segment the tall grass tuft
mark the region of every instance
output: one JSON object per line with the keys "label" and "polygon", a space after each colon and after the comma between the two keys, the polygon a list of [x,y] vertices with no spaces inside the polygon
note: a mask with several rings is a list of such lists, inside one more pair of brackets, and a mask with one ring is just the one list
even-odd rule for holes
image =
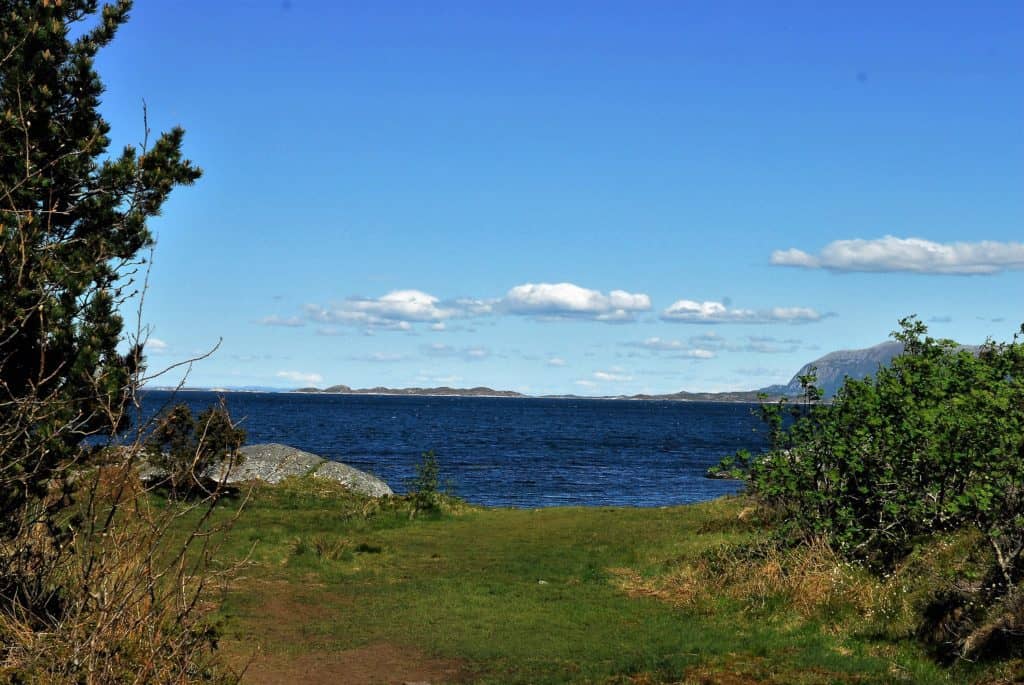
{"label": "tall grass tuft", "polygon": [[[79,483],[80,506],[68,522],[73,531],[67,547],[53,552],[49,566],[35,569],[40,587],[48,592],[57,611],[46,615],[19,609],[0,612],[0,680],[33,683],[108,683],[237,682],[236,675],[219,663],[216,652],[216,633],[208,618],[236,566],[219,566],[214,559],[225,529],[234,519],[213,524],[212,515],[218,496],[184,504],[167,502],[146,492],[136,473],[130,449],[120,465],[104,467],[82,476]],[[189,522],[185,536],[180,534],[183,520]]]}

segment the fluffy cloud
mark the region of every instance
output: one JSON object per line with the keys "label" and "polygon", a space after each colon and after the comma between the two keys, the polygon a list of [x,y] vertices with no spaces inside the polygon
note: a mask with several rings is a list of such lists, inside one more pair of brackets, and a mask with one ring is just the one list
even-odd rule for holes
{"label": "fluffy cloud", "polygon": [[547,366],[554,367],[563,367],[567,366],[567,362],[563,359],[558,357],[550,357],[546,362]]}
{"label": "fluffy cloud", "polygon": [[258,323],[269,326],[296,327],[300,327],[305,325],[304,320],[300,317],[296,316],[290,317],[282,317],[275,315],[270,315],[259,320]]}
{"label": "fluffy cloud", "polygon": [[317,384],[322,382],[323,378],[320,374],[314,373],[307,373],[296,371],[278,371],[275,377],[297,383],[306,384]]}
{"label": "fluffy cloud", "polygon": [[608,382],[624,382],[632,380],[632,376],[627,375],[617,368],[610,371],[595,371],[593,374],[593,378],[599,381]]}
{"label": "fluffy cloud", "polygon": [[764,324],[769,323],[805,323],[818,321],[826,317],[813,309],[804,307],[777,307],[766,310],[757,310],[737,308],[731,308],[720,302],[708,301],[700,302],[688,300],[678,300],[662,312],[661,319],[672,322],[706,324],[731,323]]}
{"label": "fluffy cloud", "polygon": [[393,291],[377,298],[352,297],[330,305],[308,304],[303,307],[303,317],[284,318],[277,316],[264,317],[259,323],[278,326],[300,326],[307,320],[322,324],[318,331],[329,331],[333,334],[336,326],[357,326],[369,331],[380,330],[412,331],[415,324],[421,324],[433,331],[459,330],[448,325],[452,319],[476,319],[497,313],[530,316],[540,319],[583,319],[610,322],[632,322],[636,313],[651,310],[651,301],[648,295],[616,290],[605,293],[568,283],[528,283],[511,288],[503,299],[458,298],[444,301],[428,293],[414,289]]}
{"label": "fluffy cloud", "polygon": [[548,319],[564,319],[575,318],[611,322],[631,321],[636,313],[651,310],[650,296],[641,293],[635,294],[620,290],[613,290],[607,294],[570,283],[528,283],[512,288],[501,302],[502,309],[510,314],[525,315]]}
{"label": "fluffy cloud", "polygon": [[901,238],[886,236],[880,239],[866,240],[862,239],[842,240],[831,242],[816,256],[798,249],[777,250],[771,254],[771,264],[814,269],[821,268],[839,272],[906,272],[928,274],[993,274],[1003,271],[1024,269],[1024,243],[986,241],[972,242],[938,243],[918,238]]}
{"label": "fluffy cloud", "polygon": [[146,353],[157,355],[168,353],[169,345],[164,341],[160,339],[152,337],[149,337],[145,342],[144,348]]}
{"label": "fluffy cloud", "polygon": [[378,298],[352,297],[330,306],[308,304],[303,308],[307,318],[325,324],[347,325],[396,330],[411,330],[413,323],[429,323],[434,330],[443,330],[445,320],[481,316],[491,313],[494,302],[464,298],[448,301],[442,301],[433,295],[417,290],[396,290]]}

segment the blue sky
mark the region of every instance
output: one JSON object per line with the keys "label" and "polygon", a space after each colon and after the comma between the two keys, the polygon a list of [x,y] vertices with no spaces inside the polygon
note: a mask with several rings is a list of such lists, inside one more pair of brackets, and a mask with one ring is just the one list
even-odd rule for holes
{"label": "blue sky", "polygon": [[827,351],[880,343],[904,315],[916,313],[939,335],[969,342],[1009,337],[1024,319],[1024,124],[1024,4],[1006,3],[371,2],[138,2],[131,20],[97,62],[108,89],[103,106],[117,146],[141,140],[143,98],[153,131],[184,125],[187,154],[206,171],[197,186],[177,190],[153,228],[159,236],[144,311],[151,328],[151,367],[169,364],[223,341],[215,356],[194,366],[189,384],[222,386],[381,385],[486,385],[535,393],[601,394],[746,389],[787,380],[801,364]]}

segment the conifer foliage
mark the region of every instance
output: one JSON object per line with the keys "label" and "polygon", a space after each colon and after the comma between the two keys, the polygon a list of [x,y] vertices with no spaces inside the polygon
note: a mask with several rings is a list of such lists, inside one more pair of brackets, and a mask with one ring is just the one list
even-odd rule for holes
{"label": "conifer foliage", "polygon": [[[175,128],[139,146],[110,151],[109,125],[98,112],[103,86],[93,64],[99,50],[108,44],[128,17],[131,3],[125,0],[101,8],[95,0],[1,0],[0,5],[0,551],[0,593],[9,596],[23,590],[43,548],[59,546],[67,517],[57,516],[69,503],[68,467],[82,460],[89,437],[113,433],[120,424],[142,363],[141,344],[119,354],[123,323],[117,309],[133,293],[133,275],[142,262],[141,252],[153,243],[146,221],[157,214],[175,186],[192,184],[202,172],[182,156],[183,129]],[[32,546],[10,544],[27,536],[40,543]],[[140,139],[149,138],[142,125]]]}

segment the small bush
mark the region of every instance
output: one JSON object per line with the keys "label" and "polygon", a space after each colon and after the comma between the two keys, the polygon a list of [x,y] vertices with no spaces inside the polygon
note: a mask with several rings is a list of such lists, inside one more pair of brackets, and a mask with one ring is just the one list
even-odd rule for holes
{"label": "small bush", "polygon": [[245,431],[234,424],[224,405],[210,407],[194,418],[188,405],[182,403],[173,407],[158,421],[147,442],[150,463],[167,471],[166,480],[170,493],[177,497],[190,495],[200,491],[208,492],[217,480],[217,469],[227,462],[228,469],[241,461],[237,451],[245,441]]}
{"label": "small bush", "polygon": [[413,507],[410,513],[410,518],[414,517],[421,512],[436,510],[439,506],[442,496],[439,480],[439,463],[435,452],[431,450],[422,454],[422,460],[416,465],[416,477],[410,482],[410,495]]}

